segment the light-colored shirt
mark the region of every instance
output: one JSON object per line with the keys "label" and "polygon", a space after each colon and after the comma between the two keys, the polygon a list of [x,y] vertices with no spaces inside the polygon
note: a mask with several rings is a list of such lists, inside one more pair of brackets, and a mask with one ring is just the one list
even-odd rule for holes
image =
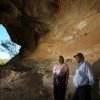
{"label": "light-colored shirt", "polygon": [[55,65],[53,69],[53,73],[59,75],[64,75],[66,72],[68,68],[67,63],[66,65],[65,63],[61,65],[57,64]]}
{"label": "light-colored shirt", "polygon": [[91,67],[91,66],[88,62],[84,61],[79,64],[77,70],[76,68],[76,72],[73,78],[73,82],[76,88],[82,86],[89,85],[93,85],[94,83],[94,78],[93,73]]}

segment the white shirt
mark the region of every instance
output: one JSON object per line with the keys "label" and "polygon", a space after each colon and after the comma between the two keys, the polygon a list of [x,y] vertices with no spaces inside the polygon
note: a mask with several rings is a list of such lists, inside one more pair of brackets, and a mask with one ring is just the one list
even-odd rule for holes
{"label": "white shirt", "polygon": [[64,64],[60,65],[56,64],[53,69],[53,73],[59,75],[61,75],[65,74],[68,68],[67,64]]}
{"label": "white shirt", "polygon": [[79,64],[77,70],[76,68],[76,72],[73,79],[73,82],[76,88],[77,87],[87,85],[93,85],[94,84],[94,80],[93,73],[91,69],[91,65],[85,61],[84,61]]}

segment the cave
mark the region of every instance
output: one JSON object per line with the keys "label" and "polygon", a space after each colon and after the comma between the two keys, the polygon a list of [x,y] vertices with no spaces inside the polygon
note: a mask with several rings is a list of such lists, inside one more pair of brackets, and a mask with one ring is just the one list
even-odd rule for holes
{"label": "cave", "polygon": [[0,0],[0,23],[4,25],[6,28],[10,36],[12,41],[22,46],[21,47],[19,54],[12,58],[0,71],[0,100],[53,100],[52,89],[52,68],[56,61],[56,57],[59,55],[63,55],[65,59],[70,60],[72,61],[68,62],[68,63],[70,67],[70,78],[69,80],[67,98],[71,100],[72,94],[73,96],[74,88],[72,82],[72,78],[75,71],[75,62],[73,58],[73,55],[78,52],[83,52],[86,58],[86,60],[90,62],[93,66],[95,77],[96,82],[95,87],[92,94],[92,99],[95,100],[99,100],[100,98],[99,92],[100,70],[100,33],[99,35],[100,29],[100,0],[44,0]]}

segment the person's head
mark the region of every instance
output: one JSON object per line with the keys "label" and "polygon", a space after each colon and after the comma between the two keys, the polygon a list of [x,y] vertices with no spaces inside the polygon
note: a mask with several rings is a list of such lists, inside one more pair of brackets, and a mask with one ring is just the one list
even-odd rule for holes
{"label": "person's head", "polygon": [[64,62],[64,58],[61,54],[59,57],[58,55],[58,62],[61,64],[65,63]]}
{"label": "person's head", "polygon": [[75,57],[78,64],[79,63],[83,61],[84,61],[84,55],[81,53],[76,53],[78,54],[74,55],[74,59]]}

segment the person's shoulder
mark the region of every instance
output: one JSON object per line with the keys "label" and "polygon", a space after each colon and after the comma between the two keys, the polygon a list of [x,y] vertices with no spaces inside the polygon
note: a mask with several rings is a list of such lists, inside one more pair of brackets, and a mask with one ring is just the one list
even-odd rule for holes
{"label": "person's shoulder", "polygon": [[91,66],[91,64],[89,62],[85,61],[84,62],[85,64]]}
{"label": "person's shoulder", "polygon": [[86,61],[82,61],[79,65],[82,66],[78,68],[84,68],[88,63]]}
{"label": "person's shoulder", "polygon": [[89,62],[85,61],[84,64],[85,62],[85,66],[87,66],[89,68],[92,66]]}
{"label": "person's shoulder", "polygon": [[63,66],[68,68],[68,64],[64,63]]}

